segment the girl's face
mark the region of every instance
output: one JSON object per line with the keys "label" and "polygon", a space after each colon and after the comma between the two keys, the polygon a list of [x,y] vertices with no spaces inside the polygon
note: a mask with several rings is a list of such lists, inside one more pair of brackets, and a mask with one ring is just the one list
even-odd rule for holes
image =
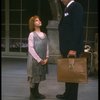
{"label": "girl's face", "polygon": [[36,27],[40,27],[42,24],[41,20],[38,18],[36,18],[34,22],[34,26]]}

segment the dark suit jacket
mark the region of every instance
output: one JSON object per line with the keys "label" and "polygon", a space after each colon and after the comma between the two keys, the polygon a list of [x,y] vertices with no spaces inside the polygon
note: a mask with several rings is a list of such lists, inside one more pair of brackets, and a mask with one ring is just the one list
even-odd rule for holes
{"label": "dark suit jacket", "polygon": [[78,54],[82,53],[80,52],[83,51],[83,9],[81,5],[79,5],[81,4],[77,2],[73,2],[65,11],[64,14],[63,14],[59,24],[58,30],[59,28],[59,36],[60,50],[62,55],[66,55],[67,51],[70,50],[76,50]]}

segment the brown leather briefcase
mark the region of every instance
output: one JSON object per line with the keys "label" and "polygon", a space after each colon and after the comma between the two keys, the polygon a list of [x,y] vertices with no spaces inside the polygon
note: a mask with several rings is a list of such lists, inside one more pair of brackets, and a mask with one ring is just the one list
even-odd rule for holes
{"label": "brown leather briefcase", "polygon": [[87,76],[87,58],[83,57],[79,58],[61,58],[57,60],[57,80],[60,82],[64,82],[79,83],[87,83],[87,79],[88,81]]}

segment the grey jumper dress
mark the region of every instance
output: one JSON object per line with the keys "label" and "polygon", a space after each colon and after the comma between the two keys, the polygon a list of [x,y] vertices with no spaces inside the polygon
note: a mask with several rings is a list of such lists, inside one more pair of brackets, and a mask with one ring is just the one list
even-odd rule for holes
{"label": "grey jumper dress", "polygon": [[[47,68],[47,65],[42,65],[37,62],[32,56],[29,52],[28,54],[27,65],[27,72],[29,77],[32,77],[32,81],[30,83],[31,85],[35,83],[40,83],[38,82],[42,81],[46,79]],[[38,33],[33,32],[34,36],[33,38],[34,38],[33,44],[34,42],[34,48],[37,53],[38,54],[40,58],[45,59],[46,59],[47,46],[47,42],[48,42],[46,35],[45,38],[41,39],[37,34]]]}

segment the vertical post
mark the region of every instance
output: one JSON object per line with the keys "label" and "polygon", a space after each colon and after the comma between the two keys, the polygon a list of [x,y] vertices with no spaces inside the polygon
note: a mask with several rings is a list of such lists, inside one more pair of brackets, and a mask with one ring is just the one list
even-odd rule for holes
{"label": "vertical post", "polygon": [[86,28],[86,44],[88,40],[88,27],[89,15],[89,0],[88,1],[88,6],[87,11],[87,15]]}
{"label": "vertical post", "polygon": [[59,21],[55,20],[52,20],[48,22],[47,29],[49,41],[49,49],[50,53],[49,62],[52,63],[56,63],[57,59],[60,57],[61,57],[59,49],[59,39],[58,26]]}
{"label": "vertical post", "polygon": [[9,43],[10,45],[9,40],[9,0],[5,0],[5,51],[6,53],[9,52]]}
{"label": "vertical post", "polygon": [[[41,10],[40,12],[41,6],[41,0],[38,0],[38,11],[37,12],[40,17],[41,14]],[[42,0],[42,2],[43,2],[43,1]]]}

